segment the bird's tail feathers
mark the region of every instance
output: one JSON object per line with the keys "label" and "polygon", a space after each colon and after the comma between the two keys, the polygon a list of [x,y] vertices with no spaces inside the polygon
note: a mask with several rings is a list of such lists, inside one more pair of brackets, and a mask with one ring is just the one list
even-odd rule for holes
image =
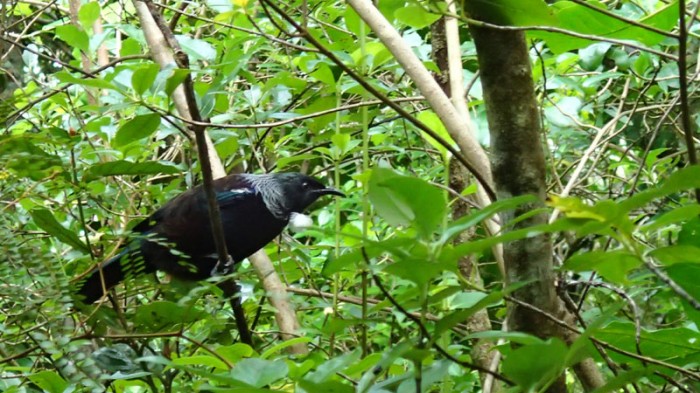
{"label": "bird's tail feathers", "polygon": [[145,270],[143,258],[130,247],[127,247],[118,254],[108,260],[101,263],[88,274],[87,278],[83,280],[82,285],[78,291],[78,295],[83,296],[83,302],[87,304],[92,304],[103,296],[110,289],[118,284],[127,277],[132,277]]}

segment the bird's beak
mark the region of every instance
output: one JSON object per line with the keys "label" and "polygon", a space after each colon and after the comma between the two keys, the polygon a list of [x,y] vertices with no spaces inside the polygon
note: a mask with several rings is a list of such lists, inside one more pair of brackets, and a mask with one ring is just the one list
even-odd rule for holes
{"label": "bird's beak", "polygon": [[320,189],[316,191],[319,196],[326,195],[334,195],[342,197],[345,197],[346,195],[340,191],[334,188],[330,187],[327,187],[323,189]]}

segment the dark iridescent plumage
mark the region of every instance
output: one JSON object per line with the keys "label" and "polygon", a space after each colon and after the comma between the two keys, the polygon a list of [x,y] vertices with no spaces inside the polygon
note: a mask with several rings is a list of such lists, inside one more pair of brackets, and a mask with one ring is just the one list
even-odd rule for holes
{"label": "dark iridescent plumage", "polygon": [[[197,186],[172,199],[149,217],[134,227],[132,231],[138,235],[121,253],[103,263],[88,276],[79,291],[86,303],[91,303],[103,296],[102,279],[107,290],[123,280],[125,276],[162,270],[184,280],[201,280],[209,277],[218,260],[210,226],[205,194],[201,186]],[[314,178],[297,173],[279,173],[264,175],[231,175],[214,181],[228,251],[234,261],[239,262],[263,247],[281,233],[292,213],[300,213],[322,195],[344,195],[335,189],[326,187]]]}

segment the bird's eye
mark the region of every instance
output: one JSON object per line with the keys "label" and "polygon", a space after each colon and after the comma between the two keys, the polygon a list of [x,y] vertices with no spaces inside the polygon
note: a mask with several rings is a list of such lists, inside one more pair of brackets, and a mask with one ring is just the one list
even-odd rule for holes
{"label": "bird's eye", "polygon": [[302,185],[303,188],[307,188],[309,187],[309,183],[307,182],[303,182]]}

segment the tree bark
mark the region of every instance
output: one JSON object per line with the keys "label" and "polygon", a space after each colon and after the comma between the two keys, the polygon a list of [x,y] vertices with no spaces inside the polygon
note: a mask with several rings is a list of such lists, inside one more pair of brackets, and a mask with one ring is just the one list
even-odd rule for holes
{"label": "tree bark", "polygon": [[[546,196],[546,170],[541,138],[542,133],[532,77],[531,66],[524,32],[469,26],[477,51],[491,140],[491,162],[496,191],[499,199],[529,194],[537,195],[539,201],[502,214],[502,222],[504,226],[520,215],[543,207]],[[545,234],[504,244],[504,257],[507,284],[531,282],[513,294],[519,300],[567,321],[573,321],[556,292],[552,258],[553,252],[550,236]],[[558,337],[570,343],[571,337],[542,313],[514,304],[509,304],[508,317],[508,330],[527,332],[542,338]],[[547,223],[548,215],[543,212],[513,224],[510,228],[515,230]],[[597,375],[579,377],[587,390],[603,382],[597,368],[577,367],[576,371],[584,369]],[[562,374],[546,391],[562,393],[567,391],[564,377]],[[586,364],[593,364],[589,359]]]}
{"label": "tree bark", "polygon": [[[459,113],[465,118],[465,122],[471,123],[467,109],[467,104],[464,98],[465,94],[463,86],[461,57],[457,31],[445,26],[452,22],[447,17],[443,17],[431,25],[431,31],[432,57],[440,70],[440,74],[434,77],[442,89],[450,98]],[[475,340],[471,353],[475,363],[486,369],[490,369],[498,352],[493,350],[495,344],[490,340]],[[459,194],[469,185],[469,173],[455,160],[451,160],[444,165],[449,165],[449,187]],[[479,287],[483,286],[474,255],[467,255],[459,260],[458,265],[460,273],[465,279]],[[468,318],[466,322],[469,333],[491,330],[491,325],[487,311],[483,309]],[[452,205],[452,218],[455,220],[470,213],[470,207],[464,200],[458,199]],[[462,232],[455,240],[456,244],[472,240],[476,229]],[[482,372],[480,378],[483,385],[490,375]],[[465,127],[462,132],[471,132],[470,127]],[[498,387],[489,391],[500,391]],[[494,253],[501,251],[499,247]]]}
{"label": "tree bark", "polygon": [[401,65],[420,91],[426,98],[431,107],[438,116],[448,132],[458,146],[461,152],[473,166],[483,180],[490,186],[491,174],[486,154],[484,150],[478,143],[471,132],[464,132],[464,128],[468,125],[460,115],[429,72],[398,32],[379,11],[370,0],[347,0],[349,4],[372,30]]}

